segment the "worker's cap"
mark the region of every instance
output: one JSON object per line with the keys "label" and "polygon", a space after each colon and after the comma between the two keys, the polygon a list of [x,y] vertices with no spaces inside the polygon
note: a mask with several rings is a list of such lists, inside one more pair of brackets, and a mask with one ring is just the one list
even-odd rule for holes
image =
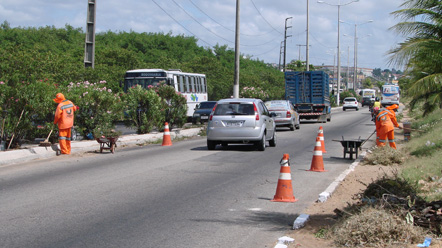
{"label": "worker's cap", "polygon": [[65,100],[65,96],[61,93],[57,93],[56,98],[53,99],[54,102],[59,103],[60,103]]}
{"label": "worker's cap", "polygon": [[396,104],[394,104],[386,108],[392,110],[394,109],[398,109],[399,106]]}

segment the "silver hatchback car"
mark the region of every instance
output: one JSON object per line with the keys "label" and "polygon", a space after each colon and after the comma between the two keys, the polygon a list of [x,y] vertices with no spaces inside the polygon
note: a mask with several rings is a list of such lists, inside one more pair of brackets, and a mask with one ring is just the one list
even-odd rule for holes
{"label": "silver hatchback car", "polygon": [[293,105],[290,101],[286,100],[274,100],[270,101],[266,101],[265,104],[269,111],[277,113],[275,119],[274,117],[277,127],[289,127],[291,131],[295,130],[296,127],[296,129],[300,129],[300,121],[299,116]]}
{"label": "silver hatchback car", "polygon": [[218,144],[226,146],[230,143],[250,143],[255,144],[258,150],[264,151],[266,147],[266,142],[269,141],[269,145],[273,147],[276,146],[276,125],[273,118],[275,114],[269,112],[262,100],[258,99],[252,99],[243,98],[239,99],[225,99],[218,101],[209,117],[207,132],[207,145],[209,150],[214,150]]}

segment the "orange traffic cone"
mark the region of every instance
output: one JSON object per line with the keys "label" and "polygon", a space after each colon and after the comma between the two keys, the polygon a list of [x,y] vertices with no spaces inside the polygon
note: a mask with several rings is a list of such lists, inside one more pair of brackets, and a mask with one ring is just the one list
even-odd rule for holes
{"label": "orange traffic cone", "polygon": [[165,126],[163,138],[162,146],[172,146],[171,136],[170,135],[169,126],[167,122],[166,121]]}
{"label": "orange traffic cone", "polygon": [[318,136],[316,139],[316,144],[314,150],[313,159],[312,157],[311,169],[308,171],[324,172],[324,165],[323,161],[321,144],[320,139]]}
{"label": "orange traffic cone", "polygon": [[289,154],[284,154],[283,157],[280,162],[281,166],[280,170],[280,174],[278,182],[277,187],[276,193],[272,201],[277,202],[294,202],[298,200],[294,198],[291,180],[291,175],[289,161]]}
{"label": "orange traffic cone", "polygon": [[327,153],[326,149],[325,148],[324,139],[323,130],[322,126],[320,126],[318,132],[318,137],[320,138],[322,150],[323,153]]}

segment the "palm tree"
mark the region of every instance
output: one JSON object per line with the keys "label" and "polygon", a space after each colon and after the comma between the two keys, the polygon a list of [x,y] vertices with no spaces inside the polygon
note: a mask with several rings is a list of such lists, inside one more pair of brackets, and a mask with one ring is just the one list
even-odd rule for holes
{"label": "palm tree", "polygon": [[403,21],[390,28],[398,33],[409,37],[403,43],[389,52],[391,54],[390,63],[396,64],[400,66],[405,66],[406,72],[411,78],[411,85],[407,93],[412,97],[411,106],[413,109],[417,103],[423,103],[424,115],[429,113],[438,107],[442,109],[442,1],[438,0],[407,0],[400,6],[405,8],[391,13],[398,17],[402,17]]}

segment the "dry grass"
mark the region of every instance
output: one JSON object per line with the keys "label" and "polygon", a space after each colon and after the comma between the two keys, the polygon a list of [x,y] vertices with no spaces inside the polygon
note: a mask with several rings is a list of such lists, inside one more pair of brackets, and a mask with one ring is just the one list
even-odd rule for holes
{"label": "dry grass", "polygon": [[404,157],[405,155],[400,151],[392,148],[388,146],[383,146],[385,147],[376,147],[371,150],[369,154],[364,160],[364,164],[371,165],[393,165],[402,164],[404,161]]}
{"label": "dry grass", "polygon": [[396,215],[395,213],[385,209],[369,206],[362,208],[360,213],[356,214],[344,219],[327,234],[332,236],[336,245],[346,247],[388,247],[399,246],[412,243],[417,243],[422,240],[426,233],[423,229],[406,223],[404,219]]}

